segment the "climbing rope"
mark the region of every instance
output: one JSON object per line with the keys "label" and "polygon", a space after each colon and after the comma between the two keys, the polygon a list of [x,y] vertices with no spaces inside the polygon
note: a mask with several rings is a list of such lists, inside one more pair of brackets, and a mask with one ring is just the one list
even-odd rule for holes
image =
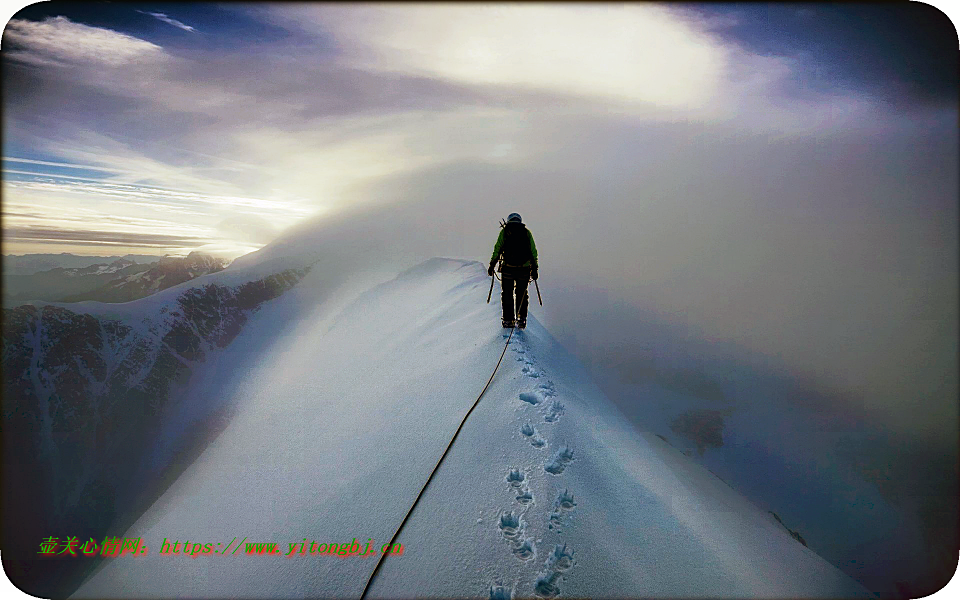
{"label": "climbing rope", "polygon": [[[500,357],[491,375],[476,400],[464,416],[445,450],[440,457],[414,501],[390,540],[387,547],[392,547],[397,538],[430,482],[455,441],[467,419],[476,407],[492,381],[501,363],[516,327],[520,307],[527,297],[527,290],[525,290],[520,302],[516,308],[514,324],[507,339]],[[382,552],[373,571],[366,583],[360,598],[363,600],[372,582],[378,573],[386,554]]]}

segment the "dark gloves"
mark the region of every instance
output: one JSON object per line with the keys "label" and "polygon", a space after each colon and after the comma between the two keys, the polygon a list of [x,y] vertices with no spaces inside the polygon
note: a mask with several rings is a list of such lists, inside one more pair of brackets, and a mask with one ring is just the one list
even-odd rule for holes
{"label": "dark gloves", "polygon": [[534,281],[538,279],[538,266],[534,265],[531,270],[531,277]]}
{"label": "dark gloves", "polygon": [[494,269],[495,265],[492,261],[489,266],[487,271],[488,275],[492,277],[494,274]]}

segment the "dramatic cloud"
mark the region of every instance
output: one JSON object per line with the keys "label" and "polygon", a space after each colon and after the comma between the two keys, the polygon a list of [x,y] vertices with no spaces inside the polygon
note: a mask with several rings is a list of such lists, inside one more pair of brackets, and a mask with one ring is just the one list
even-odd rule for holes
{"label": "dramatic cloud", "polygon": [[[416,71],[473,84],[526,86],[618,101],[647,103],[667,107],[702,106],[712,97],[723,74],[727,57],[722,46],[680,21],[663,8],[652,5],[549,6],[506,4],[483,6],[386,6],[371,10],[338,10],[332,21],[338,35],[371,50],[373,66],[407,72]],[[331,20],[325,10],[321,22]]]}
{"label": "dramatic cloud", "polygon": [[11,18],[4,32],[4,43],[12,45],[11,49],[3,49],[7,59],[42,65],[70,66],[75,65],[101,65],[114,66],[141,61],[157,61],[165,57],[161,46],[115,31],[73,22],[61,15],[37,22]]}
{"label": "dramatic cloud", "polygon": [[335,39],[338,47],[337,61],[373,72],[422,76],[483,91],[502,105],[531,110],[616,113],[657,120],[742,120],[750,125],[779,130],[811,129],[823,118],[814,114],[825,107],[838,124],[870,109],[864,98],[837,90],[805,91],[806,97],[789,97],[782,92],[794,82],[796,59],[750,52],[713,31],[730,19],[705,18],[696,11],[652,4],[624,5],[507,5],[284,6],[262,12],[270,19],[303,34]]}

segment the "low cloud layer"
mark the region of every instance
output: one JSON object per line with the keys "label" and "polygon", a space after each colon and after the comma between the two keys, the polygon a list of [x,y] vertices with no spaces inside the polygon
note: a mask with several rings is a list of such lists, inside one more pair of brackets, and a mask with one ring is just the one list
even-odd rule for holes
{"label": "low cloud layer", "polygon": [[202,240],[158,234],[126,234],[85,229],[81,230],[68,230],[45,227],[35,227],[22,229],[11,228],[7,231],[8,241],[18,241],[22,240],[36,242],[55,243],[67,241],[71,243],[90,245],[113,244],[121,245],[125,247],[136,247],[145,248],[149,247],[166,248],[197,247],[205,244],[207,240]]}

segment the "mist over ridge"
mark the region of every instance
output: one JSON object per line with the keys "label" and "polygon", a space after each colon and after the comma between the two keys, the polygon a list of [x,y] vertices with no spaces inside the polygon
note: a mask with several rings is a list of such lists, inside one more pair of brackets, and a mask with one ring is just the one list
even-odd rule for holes
{"label": "mist over ridge", "polygon": [[[775,139],[760,135],[726,137],[730,128],[686,123],[635,128],[593,141],[596,159],[589,170],[576,169],[562,151],[516,168],[492,162],[461,162],[410,173],[357,191],[361,206],[298,225],[261,253],[296,252],[314,245],[336,258],[328,268],[352,276],[441,255],[488,261],[500,217],[517,210],[535,235],[540,253],[544,308],[534,307],[553,334],[576,350],[576,338],[611,360],[622,349],[621,363],[639,347],[650,347],[651,315],[672,333],[662,342],[691,357],[730,356],[770,364],[837,390],[897,431],[926,442],[952,445],[956,414],[957,236],[949,218],[929,220],[931,209],[956,218],[951,190],[935,182],[899,183],[931,158],[948,180],[957,181],[949,150],[950,135],[876,145],[870,132]],[[528,135],[563,135],[557,148],[573,146],[579,130],[546,125]],[[650,160],[626,164],[625,158],[648,155]],[[849,157],[845,169],[835,163],[839,154]],[[597,358],[582,354],[578,357],[588,365]]]}

